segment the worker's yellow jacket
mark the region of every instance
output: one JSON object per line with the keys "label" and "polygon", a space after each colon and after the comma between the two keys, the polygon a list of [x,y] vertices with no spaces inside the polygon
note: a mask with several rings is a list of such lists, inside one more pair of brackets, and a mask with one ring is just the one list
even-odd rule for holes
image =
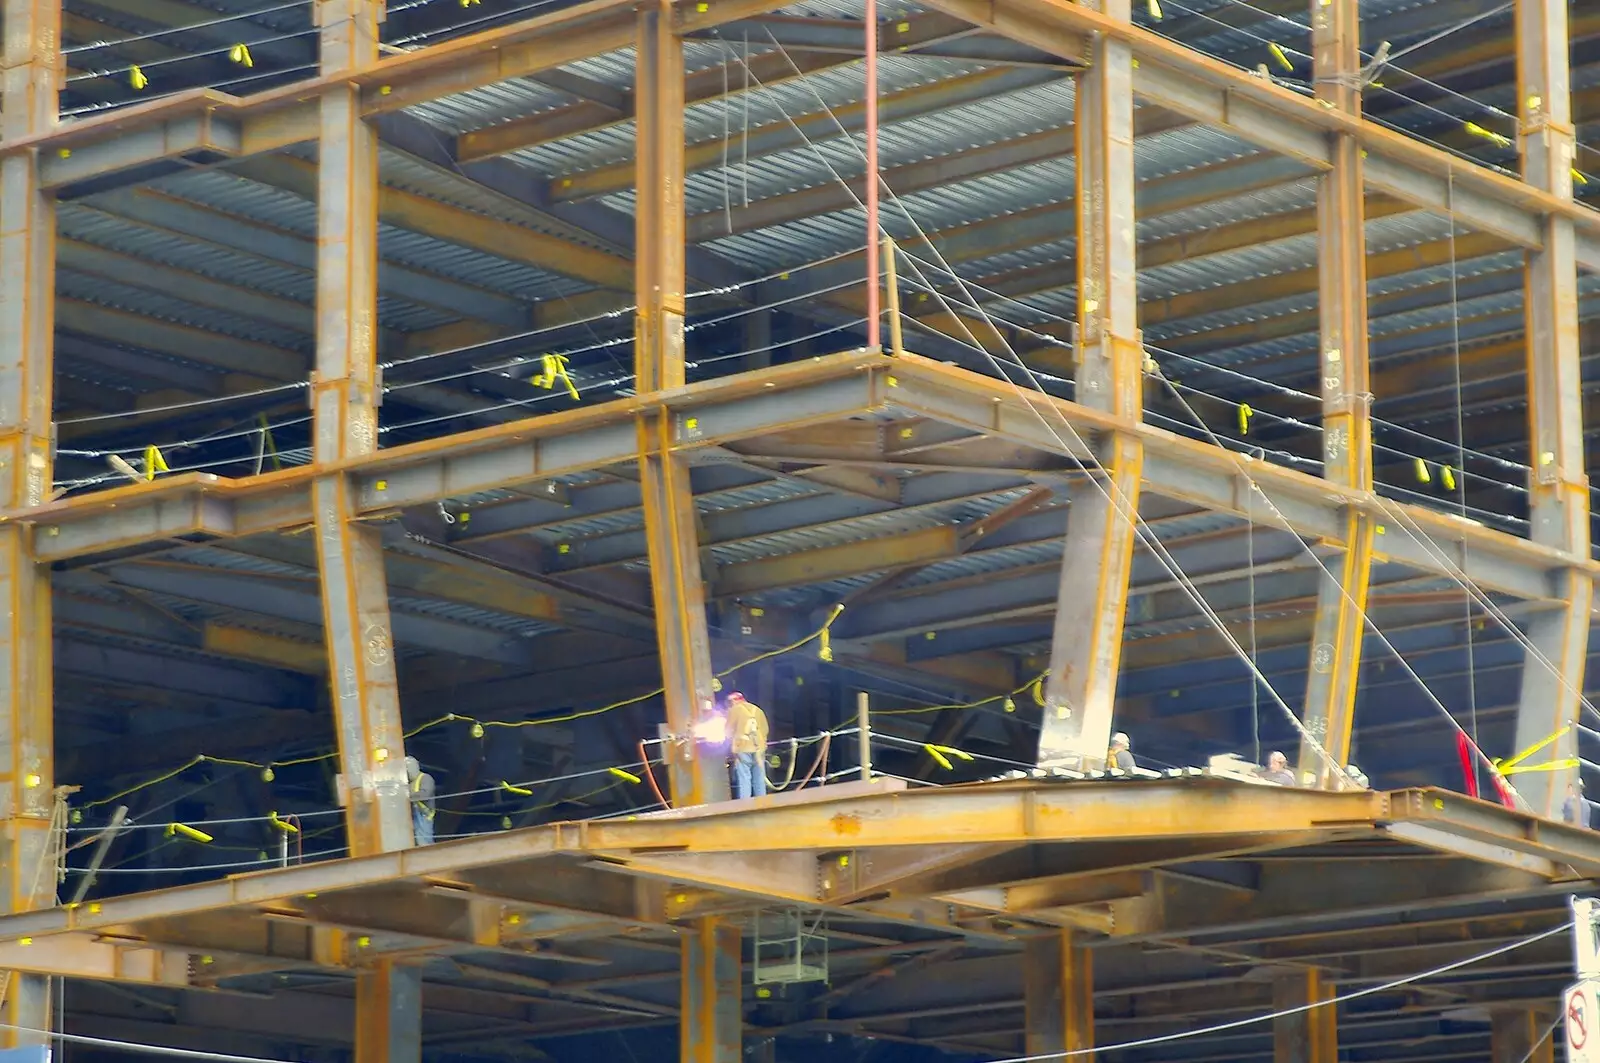
{"label": "worker's yellow jacket", "polygon": [[765,750],[768,738],[768,722],[762,708],[748,701],[739,702],[730,703],[728,718],[729,733],[732,753],[759,753]]}

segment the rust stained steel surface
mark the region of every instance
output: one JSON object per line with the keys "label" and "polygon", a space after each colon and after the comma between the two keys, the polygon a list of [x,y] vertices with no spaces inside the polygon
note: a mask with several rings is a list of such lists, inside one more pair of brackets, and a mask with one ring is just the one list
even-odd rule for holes
{"label": "rust stained steel surface", "polygon": [[[407,791],[399,696],[381,529],[357,521],[350,477],[334,471],[312,483],[315,536],[328,667],[345,795],[347,837],[352,853],[364,854],[399,849],[413,844],[412,812]],[[337,83],[321,99],[318,173],[317,343],[316,372],[312,382],[314,467],[333,468],[377,451],[380,374],[377,368],[378,151],[376,130],[362,118],[357,88]],[[364,0],[328,0],[321,12],[321,60],[326,71],[357,71],[376,61],[379,6]],[[358,1037],[358,1046],[370,1043],[371,1037]]]}
{"label": "rust stained steel surface", "polygon": [[[277,151],[294,144],[314,140],[318,134],[318,95],[335,86],[349,86],[358,98],[362,118],[371,118],[445,96],[540,72],[627,47],[633,42],[633,4],[624,0],[590,0],[570,8],[384,58],[364,69],[332,71],[268,92],[239,97],[209,89],[192,90],[48,129],[8,132],[0,143],[0,156],[41,149],[43,186],[53,188],[162,160],[205,151],[240,157]],[[772,0],[713,0],[673,7],[675,28],[681,33],[698,32],[772,10]]]}
{"label": "rust stained steel surface", "polygon": [[[32,548],[32,539],[19,528],[0,528],[0,714],[0,911],[23,911],[51,903],[56,883],[46,869],[50,854],[54,765],[53,641],[51,577]],[[37,505],[49,495],[52,482],[52,339],[55,317],[56,204],[40,185],[37,159],[26,154],[0,158],[0,321],[0,504],[13,508]],[[61,7],[59,0],[5,0],[1,45],[0,90],[5,102],[0,131],[7,138],[47,135],[56,125]],[[47,983],[31,977],[8,977],[0,1007],[0,1047],[32,1042],[24,1030],[46,1028],[50,1009]]]}
{"label": "rust stained steel surface", "polygon": [[[645,878],[682,879],[718,891],[827,904],[859,894],[837,854],[905,853],[909,847],[946,846],[949,861],[936,875],[969,865],[963,888],[980,888],[987,873],[1004,879],[1010,865],[994,859],[994,847],[1066,842],[1119,867],[1199,858],[1208,853],[1287,849],[1322,842],[1390,839],[1459,857],[1528,885],[1557,882],[1600,871],[1600,838],[1586,832],[1438,791],[1346,792],[1290,790],[1208,779],[1127,782],[996,783],[887,793],[880,784],[846,784],[847,796],[605,821],[566,823],[441,843],[430,847],[338,860],[113,899],[88,907],[39,911],[0,918],[0,942],[82,931],[129,934],[143,924],[212,912],[259,912],[336,903],[340,894],[376,900],[399,886],[428,889],[450,898],[516,901],[517,891],[562,883],[561,867],[529,880],[526,861],[565,860],[575,886],[554,905],[563,912],[636,922],[661,921],[642,905],[638,882],[617,894],[581,877],[583,863],[627,873],[636,859]],[[928,873],[925,865],[912,864],[875,882],[879,894],[895,880]],[[418,923],[428,922],[425,911],[397,903],[392,910]],[[468,932],[467,941],[493,941],[481,927]],[[806,860],[777,859],[777,854],[799,853]]]}
{"label": "rust stained steel surface", "polygon": [[1367,153],[1366,184],[1424,208],[1449,212],[1467,225],[1496,233],[1526,248],[1541,247],[1540,218],[1547,215],[1571,220],[1580,233],[1579,262],[1600,270],[1600,212],[1499,174],[1372,122],[1332,109],[1160,35],[1068,0],[935,0],[930,6],[1016,40],[1052,49],[1050,40],[1029,38],[1029,27],[1042,22],[1127,42],[1137,63],[1134,91],[1147,100],[1324,170],[1332,166],[1329,133],[1353,136]]}
{"label": "rust stained steel surface", "polygon": [[[1078,75],[1076,104],[1077,284],[1081,358],[1076,371],[1076,393],[1086,405],[1128,423],[1142,422],[1144,348],[1138,329],[1137,231],[1135,225],[1135,190],[1133,62],[1125,41],[1103,36],[1094,39],[1090,69]],[[1138,521],[1144,451],[1138,435],[1113,431],[1098,456],[1106,475],[1075,484],[1060,573],[1049,670],[1038,750],[1039,764],[1102,765],[1109,745]],[[1099,0],[1098,9],[1123,22],[1132,17],[1130,0]]]}
{"label": "rust stained steel surface", "polygon": [[[1318,262],[1321,361],[1322,449],[1325,477],[1355,491],[1373,490],[1371,391],[1369,362],[1365,209],[1362,150],[1356,138],[1343,134],[1332,139],[1332,168],[1318,179],[1317,212],[1320,254]],[[1356,508],[1346,510],[1343,534],[1344,548],[1320,576],[1303,715],[1306,732],[1300,744],[1296,773],[1326,788],[1343,784],[1343,766],[1348,762],[1366,622],[1376,521]],[[1317,98],[1344,114],[1361,115],[1359,0],[1335,0],[1312,8]]]}
{"label": "rust stained steel surface", "polygon": [[[1530,538],[1580,557],[1591,555],[1590,501],[1585,462],[1576,229],[1569,216],[1553,212],[1542,219],[1542,245],[1525,256],[1525,331],[1530,454]],[[1554,760],[1572,762],[1571,768],[1522,775],[1515,782],[1532,809],[1554,816],[1566,795],[1567,783],[1577,778],[1577,726],[1582,714],[1584,677],[1594,593],[1592,580],[1576,575],[1568,583],[1565,607],[1530,622],[1514,746],[1521,750],[1563,731],[1547,754]],[[1568,5],[1557,0],[1517,0],[1515,11],[1520,138],[1524,180],[1559,202],[1572,202],[1575,141],[1572,119]]]}
{"label": "rust stained steel surface", "polygon": [[[0,516],[0,523],[31,523],[39,557],[57,560],[190,536],[237,536],[310,524],[309,482],[325,472],[342,471],[354,478],[357,513],[369,517],[428,502],[636,459],[636,416],[665,407],[674,415],[676,451],[696,451],[793,428],[897,412],[1042,454],[1088,456],[1065,426],[1089,440],[1102,433],[1136,434],[1145,448],[1144,483],[1149,491],[1212,510],[1266,522],[1253,490],[1265,491],[1295,533],[1342,547],[1346,508],[1356,508],[1387,525],[1374,556],[1430,573],[1465,573],[1489,590],[1536,602],[1564,602],[1568,570],[1592,579],[1600,570],[1598,563],[1423,507],[1398,503],[1114,416],[915,356],[892,358],[853,352],[688,386],[679,391],[627,399],[386,450],[336,466],[299,468],[233,481],[207,475],[183,475]],[[870,463],[895,467],[889,451]]]}

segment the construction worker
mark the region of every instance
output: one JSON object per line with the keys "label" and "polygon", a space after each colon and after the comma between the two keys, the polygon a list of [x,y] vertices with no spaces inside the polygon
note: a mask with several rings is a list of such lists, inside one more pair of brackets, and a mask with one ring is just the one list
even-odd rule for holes
{"label": "construction worker", "polygon": [[410,792],[413,817],[415,845],[420,846],[431,845],[434,841],[434,821],[436,813],[436,784],[432,775],[421,771],[419,763],[415,757],[407,756],[404,761]]}
{"label": "construction worker", "polygon": [[1269,782],[1285,786],[1296,786],[1295,774],[1289,769],[1286,755],[1280,751],[1274,751],[1269,754],[1267,766],[1265,770],[1261,772],[1261,778]]}
{"label": "construction worker", "polygon": [[1130,772],[1136,769],[1136,763],[1130,749],[1131,743],[1128,735],[1122,731],[1112,734],[1108,755],[1108,767]]}
{"label": "construction worker", "polygon": [[748,798],[765,796],[767,787],[763,760],[768,738],[768,721],[762,709],[744,698],[742,693],[735,691],[728,695],[728,731],[732,754],[736,797],[741,800]]}

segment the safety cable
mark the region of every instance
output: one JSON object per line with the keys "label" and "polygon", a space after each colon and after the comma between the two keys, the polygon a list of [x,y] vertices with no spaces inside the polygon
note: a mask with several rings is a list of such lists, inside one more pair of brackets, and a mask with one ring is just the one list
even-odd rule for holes
{"label": "safety cable", "polygon": [[[443,350],[383,361],[377,365],[384,372],[441,358],[457,356],[510,343],[520,342],[594,323],[622,318],[637,310],[635,303],[572,320],[526,330]],[[698,290],[685,295],[686,301],[727,295],[747,288],[830,264],[860,252],[861,247],[856,247],[735,283]],[[310,388],[309,380],[299,380],[260,388],[250,391],[162,405],[140,410],[141,414],[171,412]],[[123,419],[129,414],[125,411],[65,419],[54,422],[57,427]],[[705,327],[770,307],[764,304],[709,321],[685,324]],[[497,368],[509,368],[538,361],[536,356],[509,360]],[[476,367],[449,379],[497,371],[489,367]],[[633,342],[631,334],[605,345]],[[784,305],[797,300],[792,297],[770,306]],[[586,347],[565,352],[569,354],[598,348]],[[93,452],[93,456],[101,456],[104,452]]]}
{"label": "safety cable", "polygon": [[[1183,571],[1154,531],[1109,478],[1103,483],[1091,474],[1078,453],[1093,453],[1071,423],[1063,416],[1060,420],[1078,444],[1076,450],[1061,438],[1024,389],[1007,375],[999,362],[976,338],[941,292],[934,294],[966,334],[970,345],[983,356],[1029,408],[1044,428],[1056,438],[1062,449],[1087,477],[1092,488],[1101,493],[1111,505],[1120,511],[1134,510],[1130,515],[1139,538],[1144,541],[1150,552],[1213,626],[1230,648],[1267,687],[1273,699],[1308,746],[1324,759],[1334,774],[1344,777],[1347,773],[1309,732],[1244,651],[1226,625]],[[859,146],[815,87],[805,83],[802,71],[776,37],[768,30],[769,41],[811,91],[822,113],[828,115],[856,156],[864,158]],[[860,200],[851,186],[780,103],[778,108],[790,126],[853,201],[860,205]],[[878,182],[888,194],[889,200],[902,214],[935,256],[943,259],[942,254],[900,198],[880,174],[866,174],[866,179]],[[1017,355],[997,329],[996,334],[1014,359]],[[990,328],[993,324],[981,307],[973,306]],[[750,70],[754,84],[762,85],[761,79]],[[869,283],[878,284],[881,278],[869,278]],[[1048,398],[1041,385],[1037,392]]]}
{"label": "safety cable", "polygon": [[[1244,475],[1251,488],[1251,495],[1260,497],[1272,515],[1304,553],[1310,557],[1318,569],[1321,580],[1337,589],[1345,603],[1357,609],[1363,627],[1372,632],[1439,711],[1495,776],[1504,781],[1495,762],[1479,746],[1475,736],[1469,735],[1373,619],[1368,609],[1359,604],[1333,570],[1294,530],[1291,523],[1257,481],[1246,471]],[[1189,411],[1196,421],[1214,439],[1215,435],[1176,389],[1167,384],[1168,388]],[[1507,789],[1520,800],[1520,795],[1506,782]],[[1156,377],[1166,384],[1164,376],[1157,372]]]}
{"label": "safety cable", "polygon": [[[380,426],[378,431],[380,436],[403,430],[514,409],[530,409],[536,404],[560,399],[566,393],[554,391],[548,394],[505,401],[501,403]],[[855,318],[815,332],[763,347],[695,360],[689,366],[696,367],[733,359],[744,359],[755,353],[855,328],[863,319]],[[235,465],[248,460],[244,455],[170,466],[164,471],[169,474],[199,471]],[[56,481],[54,487],[70,490],[123,480],[124,474],[109,472],[70,480]],[[635,379],[633,373],[573,386],[580,395],[619,388]],[[309,449],[301,448],[296,451],[282,451],[278,457],[286,463],[302,463],[310,458]],[[230,433],[231,439],[256,435],[262,429],[256,428]],[[305,423],[310,417],[300,417],[286,424]],[[137,453],[132,450],[118,453]]]}

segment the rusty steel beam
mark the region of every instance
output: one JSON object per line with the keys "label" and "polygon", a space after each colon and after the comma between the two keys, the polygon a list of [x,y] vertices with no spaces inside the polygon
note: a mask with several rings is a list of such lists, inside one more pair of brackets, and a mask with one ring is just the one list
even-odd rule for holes
{"label": "rusty steel beam", "polygon": [[736,923],[714,916],[696,920],[690,929],[681,935],[680,1063],[742,1063],[742,973],[740,933]]}
{"label": "rusty steel beam", "polygon": [[1064,55],[1051,38],[1029,31],[1038,26],[1104,35],[1130,46],[1135,61],[1134,91],[1155,105],[1229,132],[1270,151],[1294,158],[1322,172],[1332,168],[1331,134],[1353,136],[1365,152],[1366,185],[1427,209],[1447,213],[1469,228],[1493,233],[1532,251],[1543,246],[1546,215],[1574,223],[1577,260],[1587,268],[1600,270],[1600,213],[1565,198],[1478,166],[1463,167],[1456,156],[1368,120],[1342,113],[1088,5],[1059,0],[938,0],[931,6],[1014,40]]}
{"label": "rusty steel beam", "polygon": [[[667,410],[638,418],[638,469],[668,728],[673,740],[666,745],[672,801],[679,807],[727,798],[729,777],[719,758],[705,755],[694,737],[695,722],[714,708],[714,686],[696,510],[686,462],[672,448],[676,426]],[[684,322],[686,277],[684,227],[684,53],[682,37],[674,30],[670,2],[658,0],[638,10],[636,43],[637,187],[646,191],[637,199],[635,248],[636,267],[635,374],[641,393],[682,388],[686,381]],[[697,432],[697,422],[688,421],[681,428]]]}
{"label": "rusty steel beam", "polygon": [[[1079,356],[1075,391],[1081,403],[1127,425],[1143,417],[1143,344],[1138,329],[1137,247],[1135,200],[1133,62],[1127,43],[1104,34],[1091,40],[1091,67],[1078,77],[1076,140]],[[1110,737],[1132,562],[1137,537],[1144,450],[1138,435],[1113,430],[1097,458],[1103,474],[1071,488],[1072,515],[1065,538],[1037,762],[1097,766],[1104,763]],[[1131,19],[1131,0],[1098,0],[1098,8],[1117,21]]]}
{"label": "rusty steel beam", "polygon": [[1273,1020],[1274,1063],[1338,1063],[1335,987],[1318,968],[1308,968],[1278,976],[1273,985],[1273,1004],[1275,1011],[1286,1012]]}
{"label": "rusty steel beam", "polygon": [[1024,946],[1023,966],[1025,1029],[1024,1054],[1030,1057],[1063,1054],[1092,1063],[1094,1042],[1094,998],[1092,953],[1071,929],[1029,939]]}
{"label": "rusty steel beam", "polygon": [[355,1000],[356,1021],[354,1063],[419,1063],[422,1050],[422,990],[421,967],[384,958],[357,972]]}
{"label": "rusty steel beam", "polygon": [[[1590,508],[1582,426],[1582,377],[1574,223],[1560,212],[1550,212],[1541,222],[1542,246],[1525,257],[1525,296],[1528,408],[1532,473],[1530,487],[1530,539],[1582,557],[1590,557]],[[1568,5],[1558,0],[1516,0],[1515,15],[1521,156],[1525,181],[1560,203],[1573,203],[1574,132],[1571,111]],[[1575,573],[1567,580],[1565,607],[1529,620],[1515,748],[1525,749],[1568,727],[1546,754],[1554,761],[1577,756],[1577,724],[1580,720],[1594,582]],[[1516,778],[1516,787],[1532,810],[1551,817],[1558,814],[1568,781],[1578,777],[1576,768],[1527,773]]]}
{"label": "rusty steel beam", "polygon": [[[1352,136],[1338,136],[1332,143],[1332,168],[1319,179],[1318,198],[1323,475],[1356,492],[1372,492],[1373,477],[1364,194],[1361,148]],[[1342,784],[1349,756],[1365,626],[1376,522],[1354,506],[1345,508],[1343,547],[1333,559],[1322,559],[1303,716],[1305,730],[1300,743],[1297,773],[1325,788]],[[1314,0],[1311,6],[1317,94],[1328,106],[1358,117],[1361,109],[1359,0]]]}
{"label": "rusty steel beam", "polygon": [[[328,89],[349,86],[355,91],[363,118],[372,117],[512,79],[530,76],[630,46],[634,37],[631,0],[589,0],[561,10],[389,56],[353,73],[324,69],[315,77],[243,98],[206,88],[189,90],[145,104],[111,110],[58,128],[20,132],[0,139],[0,156],[39,150],[40,157],[48,159],[53,183],[83,182],[200,150],[243,157],[274,152],[318,138],[318,97]],[[700,32],[766,12],[775,0],[706,0],[673,8],[673,25],[682,33]],[[70,165],[81,151],[90,161]]]}
{"label": "rusty steel beam", "polygon": [[[0,526],[0,584],[5,615],[0,620],[0,822],[0,912],[21,912],[53,904],[56,886],[50,828],[54,780],[52,599],[49,567],[40,563],[24,529]],[[22,154],[0,158],[0,354],[0,503],[13,510],[43,503],[52,491],[52,405],[56,203],[41,185],[37,156]],[[8,140],[48,134],[57,127],[61,0],[5,0],[0,45],[0,138]],[[0,1012],[0,1047],[40,1043],[28,1030],[48,1030],[51,1010],[46,979],[6,970]]]}
{"label": "rusty steel beam", "polygon": [[[340,466],[353,481],[356,513],[368,519],[453,497],[547,481],[552,477],[632,462],[637,456],[636,418],[665,409],[673,421],[671,450],[680,455],[709,450],[736,440],[842,421],[882,409],[890,391],[890,362],[854,351],[826,358],[692,385],[677,392],[617,400],[351,457]],[[312,522],[311,484],[319,470],[300,465],[277,473],[234,480],[208,474],[180,474],[63,500],[45,506],[0,513],[0,524],[34,525],[33,542],[41,560],[61,560],[194,535],[238,537],[303,526]]]}
{"label": "rusty steel beam", "polygon": [[22,972],[37,976],[183,987],[192,984],[191,973],[201,957],[183,950],[150,946],[143,943],[99,939],[87,934],[58,935],[35,943],[27,939],[0,943],[0,966],[11,972],[14,979]]}
{"label": "rusty steel beam", "polygon": [[[549,825],[448,841],[431,846],[305,865],[105,900],[93,906],[0,916],[0,941],[133,926],[227,908],[257,912],[264,903],[353,891],[349,904],[394,891],[400,880],[445,879],[472,891],[487,871],[519,889],[562,880],[561,865],[537,863],[548,858],[594,861],[622,872],[635,852],[647,863],[670,853],[676,862],[709,855],[707,878],[759,896],[790,856],[769,860],[758,855],[809,851],[816,861],[807,874],[788,874],[788,896],[808,892],[824,905],[841,846],[849,847],[852,866],[875,850],[946,846],[954,822],[970,845],[1115,843],[1118,866],[1170,859],[1174,841],[1213,841],[1233,852],[1269,837],[1271,849],[1338,840],[1390,837],[1452,856],[1454,848],[1500,849],[1523,858],[1524,868],[1454,858],[1435,862],[1402,887],[1377,881],[1360,863],[1313,890],[1329,872],[1321,863],[1274,872],[1259,898],[1166,876],[1170,897],[1118,902],[1117,936],[1183,936],[1203,926],[1244,925],[1327,909],[1329,890],[1350,891],[1355,904],[1415,908],[1481,892],[1552,896],[1574,867],[1583,875],[1600,868],[1600,838],[1593,832],[1432,790],[1331,792],[1190,779],[1125,786],[1068,786],[1028,783],[910,790],[893,780],[837,785],[806,799],[770,804],[731,803],[634,818]],[[581,889],[560,906],[571,911],[597,911],[592,889]],[[1201,890],[1213,903],[1187,904]],[[474,898],[490,901],[505,890],[491,890]]]}
{"label": "rusty steel beam", "polygon": [[[331,690],[335,713],[348,843],[353,853],[387,852],[414,843],[381,532],[357,520],[352,479],[328,467],[376,451],[380,384],[376,363],[378,150],[376,131],[362,119],[358,90],[345,83],[328,90],[321,100],[318,179],[317,350],[313,388],[315,480],[311,487]],[[362,70],[376,61],[380,4],[365,0],[328,0],[321,10],[321,61],[325,72]]]}

